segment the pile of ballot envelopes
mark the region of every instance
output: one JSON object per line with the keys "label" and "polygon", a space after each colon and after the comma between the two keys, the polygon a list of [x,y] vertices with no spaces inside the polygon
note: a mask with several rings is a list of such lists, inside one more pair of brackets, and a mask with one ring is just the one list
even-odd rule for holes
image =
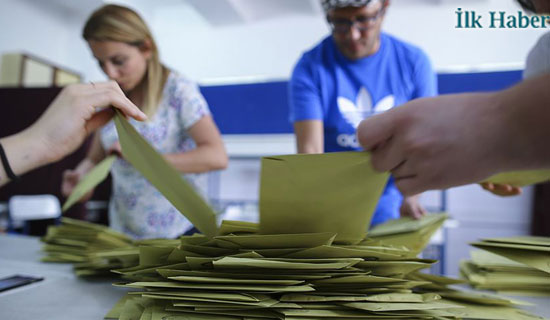
{"label": "pile of ballot envelopes", "polygon": [[80,276],[99,275],[109,274],[113,268],[119,268],[131,266],[136,264],[139,258],[139,252],[138,248],[129,237],[104,226],[83,221],[64,217],[60,226],[49,226],[46,234],[41,240],[45,243],[42,248],[46,255],[40,260],[44,262],[72,263],[76,274]]}
{"label": "pile of ballot envelopes", "polygon": [[471,245],[484,250],[472,251],[470,260],[461,262],[460,270],[462,275],[468,280],[472,286],[482,289],[489,289],[504,293],[534,296],[550,296],[550,238],[544,237],[524,236],[518,237],[486,239]]}
{"label": "pile of ballot envelopes", "polygon": [[[340,244],[334,241],[336,234],[322,233],[258,235],[259,226],[249,222],[223,221],[219,236],[211,238],[202,235],[184,236],[178,246],[149,246],[140,248],[140,264],[136,267],[114,270],[128,280],[114,285],[133,289],[106,315],[108,319],[341,319],[455,319],[459,318],[488,319],[542,319],[514,307],[522,302],[485,294],[454,289],[448,286],[463,281],[417,272],[429,266],[435,261],[416,258],[407,247],[388,246],[379,241],[367,238],[357,244]],[[416,232],[422,232],[433,224],[423,224],[422,220],[416,223]],[[404,221],[408,230],[412,230],[410,221]]]}
{"label": "pile of ballot envelopes", "polygon": [[[462,281],[423,273],[417,271],[432,265],[436,261],[416,258],[414,252],[405,246],[384,244],[384,241],[397,242],[409,233],[426,234],[447,217],[443,214],[433,214],[420,220],[400,219],[378,227],[386,237],[383,241],[367,238],[353,245],[335,243],[335,234],[326,233],[259,235],[259,224],[247,222],[223,221],[218,236],[211,238],[202,235],[186,236],[178,240],[159,239],[136,241],[104,241],[100,239],[125,239],[121,235],[105,227],[65,218],[61,226],[51,227],[46,239],[57,247],[57,251],[45,246],[49,258],[54,260],[55,252],[69,252],[68,256],[58,255],[58,262],[74,262],[78,275],[95,275],[109,267],[124,264],[130,267],[114,270],[126,281],[115,285],[133,288],[107,315],[107,319],[337,319],[345,318],[388,319],[440,319],[471,318],[494,319],[541,319],[512,307],[522,302],[475,292],[467,292],[448,287]],[[410,242],[411,247],[418,248],[418,243]]]}
{"label": "pile of ballot envelopes", "polygon": [[313,155],[294,155],[262,158],[259,210],[260,224],[225,220],[218,229],[214,212],[164,159],[118,114],[115,121],[124,157],[154,185],[200,230],[201,234],[181,237],[176,244],[171,240],[151,240],[137,247],[139,257],[137,265],[114,270],[124,280],[114,285],[131,289],[106,316],[107,319],[301,319],[453,319],[462,318],[485,319],[542,319],[514,307],[517,301],[453,289],[448,286],[461,281],[417,272],[436,261],[416,258],[430,237],[441,225],[445,217],[432,215],[418,221],[403,219],[367,233],[372,215],[389,175],[376,172],[371,168],[369,154],[364,152],[353,152]]}
{"label": "pile of ballot envelopes", "polygon": [[133,240],[125,235],[105,226],[71,218],[63,217],[59,226],[49,226],[46,235],[40,239],[44,244],[41,249],[45,254],[40,260],[44,262],[57,263],[69,263],[73,264],[75,274],[82,277],[97,276],[113,276],[113,269],[135,266],[139,263],[140,247],[157,245],[170,246],[179,246],[179,240],[159,239]]}

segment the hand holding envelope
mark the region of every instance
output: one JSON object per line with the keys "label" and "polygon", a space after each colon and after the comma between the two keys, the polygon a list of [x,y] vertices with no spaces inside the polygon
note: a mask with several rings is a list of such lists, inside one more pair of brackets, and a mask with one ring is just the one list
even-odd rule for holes
{"label": "hand holding envelope", "polygon": [[[215,213],[201,197],[181,176],[173,167],[169,165],[166,161],[129,123],[118,110],[114,118],[124,158],[129,162],[175,206],[198,229],[203,233],[211,237],[217,234]],[[116,155],[111,155],[98,164],[93,170],[88,173],[76,187],[62,208],[64,212],[85,194],[106,178],[115,159]]]}

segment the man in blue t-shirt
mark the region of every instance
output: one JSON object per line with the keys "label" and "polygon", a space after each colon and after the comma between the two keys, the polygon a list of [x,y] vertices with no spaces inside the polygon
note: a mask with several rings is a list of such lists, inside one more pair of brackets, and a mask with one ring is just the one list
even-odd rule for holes
{"label": "man in blue t-shirt", "polygon": [[[294,69],[289,86],[290,119],[294,124],[298,153],[314,153],[361,150],[355,134],[358,124],[364,119],[374,114],[383,112],[413,99],[436,95],[436,78],[427,56],[418,48],[381,32],[381,27],[389,2],[388,0],[321,0],[323,5],[332,33],[311,50],[303,54]],[[399,213],[418,218],[425,213],[416,196],[403,199],[391,177],[378,204],[372,220],[371,226],[399,217]]]}

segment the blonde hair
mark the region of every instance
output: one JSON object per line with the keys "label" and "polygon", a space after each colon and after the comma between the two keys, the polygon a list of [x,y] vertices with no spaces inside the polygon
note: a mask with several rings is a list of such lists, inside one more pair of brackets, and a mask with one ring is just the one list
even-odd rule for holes
{"label": "blonde hair", "polygon": [[93,12],[85,24],[82,35],[85,40],[110,41],[123,42],[127,44],[141,48],[148,41],[150,45],[151,56],[147,63],[147,69],[144,81],[144,102],[141,108],[149,117],[153,116],[158,108],[162,95],[163,90],[169,71],[167,68],[160,63],[158,50],[149,28],[141,17],[134,11],[126,7],[115,5],[106,5]]}

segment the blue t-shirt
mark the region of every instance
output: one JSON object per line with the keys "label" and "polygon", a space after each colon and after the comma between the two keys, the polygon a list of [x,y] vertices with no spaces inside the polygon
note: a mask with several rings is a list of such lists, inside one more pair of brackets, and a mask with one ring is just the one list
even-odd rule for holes
{"label": "blue t-shirt", "polygon": [[[325,38],[322,42],[302,56],[295,67],[289,85],[290,121],[294,122],[306,120],[321,120],[324,124],[324,151],[329,152],[361,150],[355,134],[358,124],[365,118],[403,104],[412,99],[435,95],[437,91],[436,77],[428,58],[422,50],[382,32],[380,47],[376,54],[354,61],[348,59],[339,52],[331,36]],[[390,178],[372,219],[371,227],[390,219],[399,217],[399,210],[402,200],[402,196],[395,186],[393,178]]]}

